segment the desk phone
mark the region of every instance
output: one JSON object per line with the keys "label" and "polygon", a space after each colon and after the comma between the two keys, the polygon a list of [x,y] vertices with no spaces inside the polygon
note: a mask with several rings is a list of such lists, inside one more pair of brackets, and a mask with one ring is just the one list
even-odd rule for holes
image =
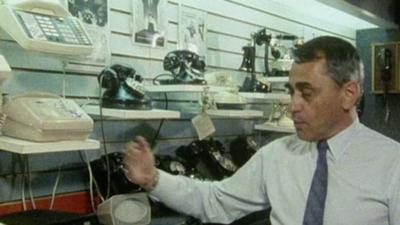
{"label": "desk phone", "polygon": [[74,17],[56,0],[25,0],[13,5],[9,4],[0,5],[0,27],[2,28],[24,48],[31,50],[36,50],[46,52],[59,54],[80,55],[90,54],[93,48],[92,42],[82,23],[78,19]]}
{"label": "desk phone", "polygon": [[2,130],[4,135],[32,141],[43,142],[69,140],[85,140],[93,130],[93,121],[72,99],[65,99],[53,94],[36,92],[37,93],[31,93],[12,96],[4,105],[3,112],[7,115]]}

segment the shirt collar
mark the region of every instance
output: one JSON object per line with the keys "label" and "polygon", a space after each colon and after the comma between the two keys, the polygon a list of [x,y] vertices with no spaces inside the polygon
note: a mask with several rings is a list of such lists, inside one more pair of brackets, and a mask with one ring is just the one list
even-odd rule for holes
{"label": "shirt collar", "polygon": [[329,149],[333,157],[333,159],[337,160],[345,151],[350,144],[352,139],[354,138],[360,125],[359,119],[357,118],[356,118],[351,125],[346,128],[334,136],[327,140],[329,147]]}

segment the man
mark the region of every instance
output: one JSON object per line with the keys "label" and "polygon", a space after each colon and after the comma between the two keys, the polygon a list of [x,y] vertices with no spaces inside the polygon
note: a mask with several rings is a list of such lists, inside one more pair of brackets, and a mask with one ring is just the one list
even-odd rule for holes
{"label": "man", "polygon": [[231,177],[219,182],[202,182],[183,177],[173,176],[155,169],[153,156],[147,143],[142,137],[128,144],[124,161],[128,179],[150,190],[150,194],[176,210],[193,216],[207,222],[229,223],[251,212],[271,207],[271,224],[276,225],[400,225],[400,144],[366,127],[359,122],[356,111],[356,105],[362,93],[363,71],[359,56],[355,48],[344,40],[334,37],[324,36],[308,41],[295,52],[295,62],[290,72],[289,83],[291,98],[289,109],[292,115],[297,134],[276,140],[262,148],[240,169]]}

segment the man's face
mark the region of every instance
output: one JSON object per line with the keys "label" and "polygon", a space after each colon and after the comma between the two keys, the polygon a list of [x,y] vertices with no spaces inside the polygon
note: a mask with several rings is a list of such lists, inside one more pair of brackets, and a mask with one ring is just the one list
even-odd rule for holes
{"label": "man's face", "polygon": [[301,139],[309,141],[315,141],[329,138],[347,126],[343,123],[346,121],[346,113],[342,106],[344,100],[343,95],[343,90],[327,75],[325,58],[324,58],[301,64],[294,64],[290,72],[289,83],[289,87],[291,95],[291,102],[289,107],[294,123],[298,137]]}

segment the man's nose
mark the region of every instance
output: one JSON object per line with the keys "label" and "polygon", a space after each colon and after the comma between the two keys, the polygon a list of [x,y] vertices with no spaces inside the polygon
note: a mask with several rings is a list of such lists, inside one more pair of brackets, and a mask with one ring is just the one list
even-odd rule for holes
{"label": "man's nose", "polygon": [[288,109],[289,109],[289,112],[292,113],[292,114],[301,110],[301,98],[295,95],[292,95],[291,98]]}

